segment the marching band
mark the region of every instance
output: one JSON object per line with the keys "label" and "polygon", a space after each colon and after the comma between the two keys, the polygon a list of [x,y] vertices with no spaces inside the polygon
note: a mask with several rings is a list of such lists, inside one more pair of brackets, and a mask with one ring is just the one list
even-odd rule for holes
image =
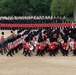
{"label": "marching band", "polygon": [[31,57],[32,56],[35,54],[37,55],[35,56],[43,56],[47,54],[50,56],[56,56],[60,53],[64,56],[68,56],[71,51],[74,57],[75,55],[76,57],[76,28],[68,27],[64,28],[45,28],[29,29],[21,29],[17,31],[17,33],[16,35],[14,30],[11,31],[11,35],[8,36],[10,37],[4,38],[4,32],[0,33],[2,34],[0,38],[0,52],[2,55],[6,54],[8,56],[13,56],[21,50],[23,50],[23,53],[21,53],[25,56],[27,55]]}

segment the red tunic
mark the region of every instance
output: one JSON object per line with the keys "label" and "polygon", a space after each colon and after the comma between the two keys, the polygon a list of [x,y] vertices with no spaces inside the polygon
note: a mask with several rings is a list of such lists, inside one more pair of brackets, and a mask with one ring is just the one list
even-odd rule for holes
{"label": "red tunic", "polygon": [[13,43],[13,47],[16,48],[17,46],[17,41],[14,41]]}
{"label": "red tunic", "polygon": [[29,47],[27,45],[23,45],[23,48],[27,50],[29,50]]}
{"label": "red tunic", "polygon": [[63,45],[62,46],[65,51],[67,48],[68,43],[63,43]]}
{"label": "red tunic", "polygon": [[55,48],[58,48],[58,46],[56,42],[54,44]]}
{"label": "red tunic", "polygon": [[53,50],[57,47],[56,46],[54,43],[50,43],[49,45],[49,49],[52,50]]}
{"label": "red tunic", "polygon": [[38,50],[44,50],[44,46],[40,43],[36,46],[38,46]]}
{"label": "red tunic", "polygon": [[4,36],[1,36],[0,40],[2,40],[0,41],[4,40]]}
{"label": "red tunic", "polygon": [[74,49],[76,49],[76,42],[74,42]]}

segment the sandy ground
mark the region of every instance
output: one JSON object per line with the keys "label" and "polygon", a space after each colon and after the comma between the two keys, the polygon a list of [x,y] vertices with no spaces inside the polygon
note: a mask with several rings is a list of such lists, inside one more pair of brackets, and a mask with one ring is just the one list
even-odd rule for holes
{"label": "sandy ground", "polygon": [[[0,75],[76,75],[76,57],[71,54],[67,57],[64,57],[60,54],[55,57],[51,57],[47,54],[43,57],[39,56],[41,57],[37,56],[36,57],[34,53],[32,57],[25,56],[27,57],[23,56],[22,51],[21,51],[17,54],[16,54],[12,57],[8,57],[5,55],[1,56],[3,55],[0,55]],[[4,31],[7,33],[6,36],[9,35],[10,31]]]}
{"label": "sandy ground", "polygon": [[27,55],[27,57],[23,56],[21,50],[20,52],[12,57],[7,57],[6,55],[0,56],[0,75],[76,75],[76,57],[71,56],[71,55],[67,57],[62,57],[64,56],[59,55],[55,57],[52,57],[48,56],[48,54],[43,57],[41,57],[33,55],[32,57],[28,57]]}

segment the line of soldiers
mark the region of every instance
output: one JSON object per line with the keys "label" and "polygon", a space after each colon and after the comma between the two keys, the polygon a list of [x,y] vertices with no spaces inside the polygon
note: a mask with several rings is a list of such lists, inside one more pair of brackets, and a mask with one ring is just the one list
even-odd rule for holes
{"label": "line of soldiers", "polygon": [[[4,32],[2,32],[2,34],[0,42],[0,52],[2,55],[6,54],[8,56],[12,56],[16,54],[14,53],[18,53],[21,49],[22,50],[23,43],[25,38],[26,38],[27,34],[26,36],[27,32],[29,32],[29,28],[26,32],[24,29],[21,29],[17,31],[17,34],[15,34],[15,30],[11,31],[11,33],[9,37],[5,38],[4,37]],[[6,52],[5,53],[5,51],[6,51]]]}
{"label": "line of soldiers", "polygon": [[[4,44],[0,43],[0,52],[2,52],[2,47],[5,52],[6,50],[7,56],[10,56],[8,55],[12,56],[16,53],[17,53],[21,50],[23,50],[23,53],[22,53],[24,56],[29,55],[27,56],[32,56],[35,52],[36,54],[36,56],[43,56],[47,54],[51,56],[55,56],[60,53],[64,56],[68,56],[69,52],[72,52],[75,57],[76,55],[76,28],[68,27],[67,28],[63,27],[65,28],[60,29],[62,28],[42,28],[32,29],[34,30],[30,29],[26,29],[28,30],[22,29],[20,29],[16,35],[12,32],[14,31],[11,31],[11,36],[10,36],[6,39],[5,39],[3,43]],[[3,35],[3,32],[2,33]]]}
{"label": "line of soldiers", "polygon": [[55,56],[59,53],[61,52],[63,56],[68,56],[68,53],[72,51],[74,56],[76,56],[76,36],[75,31],[76,33],[76,28],[71,28],[69,27],[67,28],[62,29],[58,28],[54,29],[52,28],[44,29],[40,29],[37,31],[31,32],[33,31],[30,32],[26,38],[24,43],[23,44],[23,50],[24,48],[23,52],[24,56],[28,55],[31,56],[32,54],[32,52],[36,52],[36,56],[42,56],[46,54],[47,53],[49,53],[50,56]]}
{"label": "line of soldiers", "polygon": [[2,55],[5,54],[8,56],[11,55],[9,56],[13,56],[16,52],[17,54],[20,49],[21,51],[22,45],[23,37],[21,37],[21,34],[15,34],[14,31],[11,31],[11,35],[9,37],[5,38],[4,37],[4,32],[2,32],[2,35],[0,41],[0,52]]}
{"label": "line of soldiers", "polygon": [[38,22],[38,24],[51,23],[63,23],[67,22],[66,19],[66,17],[64,15],[63,17],[59,16],[25,16],[23,17],[1,17],[0,19],[0,23],[4,23],[13,24],[17,23],[15,24],[37,24]]}

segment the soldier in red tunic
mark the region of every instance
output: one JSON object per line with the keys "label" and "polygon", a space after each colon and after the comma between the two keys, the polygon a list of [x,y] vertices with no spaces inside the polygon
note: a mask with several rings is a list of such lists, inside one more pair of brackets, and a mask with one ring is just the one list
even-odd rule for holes
{"label": "soldier in red tunic", "polygon": [[28,53],[28,56],[32,56],[30,54],[29,43],[28,41],[23,47],[24,47],[25,51],[24,55],[25,57]]}
{"label": "soldier in red tunic", "polygon": [[44,50],[43,54],[44,52],[44,54],[48,52],[47,50],[48,46],[46,39],[47,41],[47,34],[46,30],[45,30],[42,35],[43,42]]}
{"label": "soldier in red tunic", "polygon": [[2,34],[0,38],[0,41],[3,41],[4,39],[4,32],[0,33]]}
{"label": "soldier in red tunic", "polygon": [[0,52],[2,56],[3,54],[3,50],[0,42]]}
{"label": "soldier in red tunic", "polygon": [[76,56],[76,40],[74,43],[73,55],[74,56]]}
{"label": "soldier in red tunic", "polygon": [[13,37],[15,34],[12,30],[11,33],[10,37]]}
{"label": "soldier in red tunic", "polygon": [[8,43],[7,47],[8,51],[7,56],[9,55],[12,56],[12,42]]}
{"label": "soldier in red tunic", "polygon": [[38,48],[36,56],[39,56],[37,55],[41,56],[40,55],[43,56],[44,47],[42,42],[40,42],[40,44],[39,42],[37,46]]}
{"label": "soldier in red tunic", "polygon": [[52,56],[52,55],[55,56],[55,51],[56,47],[54,43],[50,41],[49,46],[49,55]]}
{"label": "soldier in red tunic", "polygon": [[44,54],[48,52],[48,46],[47,41],[43,41],[44,53]]}
{"label": "soldier in red tunic", "polygon": [[68,56],[68,48],[69,50],[68,42],[65,42],[62,44],[63,50],[62,54],[63,52],[63,56]]}
{"label": "soldier in red tunic", "polygon": [[44,53],[44,49],[43,42],[42,33],[40,31],[39,35],[37,47],[38,49],[37,48],[37,52],[36,56],[41,55],[42,57]]}
{"label": "soldier in red tunic", "polygon": [[23,53],[21,54],[25,54],[26,52],[26,42],[24,42],[23,45]]}
{"label": "soldier in red tunic", "polygon": [[[3,49],[4,51],[3,47],[4,47],[0,42],[0,52],[3,56]],[[3,41],[4,39],[4,32],[0,33],[2,34],[0,38],[0,41]]]}
{"label": "soldier in red tunic", "polygon": [[[4,32],[1,33],[0,41],[3,42],[5,40],[4,36]],[[4,52],[5,54],[7,51],[7,49],[6,49],[4,44],[2,43],[1,42],[2,49]]]}

